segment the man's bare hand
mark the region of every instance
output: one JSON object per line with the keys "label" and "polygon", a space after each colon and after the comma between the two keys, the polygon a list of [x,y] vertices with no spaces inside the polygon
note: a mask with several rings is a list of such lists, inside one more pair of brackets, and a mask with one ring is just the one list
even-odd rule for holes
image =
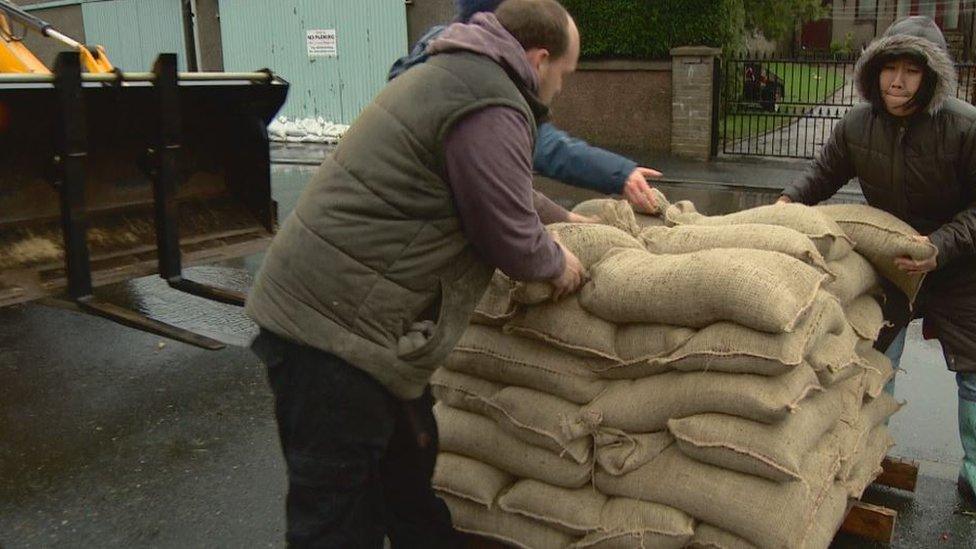
{"label": "man's bare hand", "polygon": [[650,168],[639,166],[635,170],[639,172],[647,179],[658,179],[663,177],[663,173],[658,171]]}
{"label": "man's bare hand", "polygon": [[563,297],[577,291],[582,284],[585,278],[585,269],[577,256],[562,244],[557,241],[564,254],[565,260],[565,266],[561,275],[549,281],[554,286],[553,301],[557,301]]}
{"label": "man's bare hand", "polygon": [[570,212],[567,218],[567,222],[572,223],[600,223],[600,218],[593,216],[586,216],[582,215],[572,212]]}
{"label": "man's bare hand", "polygon": [[793,202],[791,198],[789,196],[783,195],[779,197],[779,198],[776,202],[777,205],[782,204],[788,204]]}
{"label": "man's bare hand", "polygon": [[[912,274],[921,274],[933,271],[937,268],[937,252],[931,258],[919,261],[917,261],[909,257],[901,257],[893,259],[895,264],[902,271]],[[915,236],[915,239],[923,242],[930,243],[928,236]]]}
{"label": "man's bare hand", "polygon": [[657,205],[655,197],[647,180],[649,178],[654,179],[662,177],[662,173],[652,169],[643,167],[637,167],[628,177],[624,185],[623,194],[629,203],[637,210],[645,213],[652,214],[657,212]]}

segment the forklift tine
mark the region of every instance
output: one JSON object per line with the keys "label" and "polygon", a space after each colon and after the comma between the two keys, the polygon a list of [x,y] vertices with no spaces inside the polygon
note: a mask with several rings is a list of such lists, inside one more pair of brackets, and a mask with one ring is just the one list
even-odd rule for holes
{"label": "forklift tine", "polygon": [[213,339],[137,314],[130,310],[91,298],[79,300],[73,300],[56,297],[46,297],[36,301],[39,305],[84,314],[92,314],[131,328],[152,333],[177,341],[210,350],[219,350],[225,348],[225,344]]}
{"label": "forklift tine", "polygon": [[181,251],[179,245],[179,221],[177,195],[179,187],[183,182],[180,167],[180,153],[182,148],[180,137],[182,123],[180,115],[177,64],[177,55],[172,53],[159,55],[153,69],[155,74],[154,91],[158,109],[154,142],[148,152],[150,163],[149,176],[153,181],[155,219],[159,268],[160,275],[172,288],[204,298],[233,305],[243,305],[246,297],[243,293],[208,285],[183,278]]}
{"label": "forklift tine", "polygon": [[214,339],[148,317],[133,311],[93,297],[75,300],[83,311],[94,314],[123,325],[209,350],[219,350],[225,348],[225,344]]}
{"label": "forklift tine", "polygon": [[247,297],[245,293],[209,285],[178,277],[178,278],[167,280],[169,286],[180,291],[210,300],[232,305],[243,306]]}
{"label": "forklift tine", "polygon": [[84,200],[88,143],[85,106],[81,81],[80,55],[76,52],[62,52],[57,57],[55,73],[55,85],[60,101],[59,156],[57,160],[59,171],[57,181],[61,195],[61,216],[69,294],[81,310],[100,316],[121,324],[211,350],[223,349],[225,345],[215,340],[150,318],[125,308],[101,300],[93,296],[89,249],[87,241],[88,213]]}
{"label": "forklift tine", "polygon": [[181,148],[178,135],[181,127],[177,81],[176,54],[161,54],[154,65],[156,80],[153,87],[158,109],[154,140],[147,152],[149,169],[148,174],[152,182],[154,195],[155,227],[160,276],[167,280],[181,276],[182,265],[179,242],[177,190],[181,182],[178,165],[178,158]]}
{"label": "forklift tine", "polygon": [[57,55],[55,66],[55,89],[58,95],[59,110],[58,155],[54,160],[57,172],[56,183],[60,194],[62,231],[65,251],[65,264],[68,277],[68,291],[72,298],[77,298],[92,295],[92,285],[89,250],[87,245],[88,217],[85,202],[85,183],[88,148],[88,132],[81,78],[80,58],[77,52],[63,52]]}

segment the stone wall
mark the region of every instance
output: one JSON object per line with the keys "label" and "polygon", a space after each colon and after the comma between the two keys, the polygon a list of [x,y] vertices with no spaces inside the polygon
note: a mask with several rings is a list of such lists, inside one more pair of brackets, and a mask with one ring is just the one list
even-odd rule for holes
{"label": "stone wall", "polygon": [[[708,159],[711,146],[712,62],[718,50],[708,49],[692,79],[673,77],[674,61],[634,61],[614,60],[581,62],[578,71],[564,82],[563,91],[553,104],[553,122],[562,129],[594,145],[632,156],[648,156],[668,154]],[[454,0],[410,0],[406,8],[410,47],[433,25],[450,22],[454,16]],[[694,61],[683,60],[682,67]]]}
{"label": "stone wall", "polygon": [[710,159],[712,143],[713,67],[720,49],[701,47],[685,47],[672,50],[672,61],[599,61],[581,62],[578,70],[564,82],[563,91],[553,104],[553,122],[562,129],[597,146],[638,157],[667,154],[704,160]]}
{"label": "stone wall", "polygon": [[671,153],[677,156],[706,160],[711,156],[713,105],[713,78],[715,59],[721,53],[720,49],[705,47],[682,47],[672,49],[672,90],[673,98],[671,112],[672,117],[671,134]]}
{"label": "stone wall", "polygon": [[883,3],[878,1],[876,11],[869,14],[864,12],[858,17],[856,9],[857,0],[838,0],[833,3],[832,15],[833,19],[831,42],[840,45],[845,44],[849,32],[851,35],[854,52],[860,51],[861,47],[871,41],[877,33],[883,32],[886,27],[879,27],[879,13],[877,9],[883,9]]}
{"label": "stone wall", "polygon": [[671,63],[666,61],[639,62],[635,61],[580,62],[578,70],[564,82],[563,91],[553,104],[553,122],[562,129],[595,145],[624,153],[667,154],[670,148],[672,90],[671,85]]}

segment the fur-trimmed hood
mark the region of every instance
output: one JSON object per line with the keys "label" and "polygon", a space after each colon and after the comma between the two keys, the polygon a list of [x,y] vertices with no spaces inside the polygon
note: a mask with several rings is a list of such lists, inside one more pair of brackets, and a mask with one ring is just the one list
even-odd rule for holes
{"label": "fur-trimmed hood", "polygon": [[929,114],[934,114],[940,110],[948,98],[953,96],[957,83],[957,78],[955,66],[947,50],[946,41],[941,31],[932,19],[926,16],[911,16],[900,20],[892,24],[881,37],[873,41],[862,53],[855,66],[855,76],[857,90],[861,97],[868,101],[872,87],[876,87],[880,84],[867,77],[866,69],[876,57],[884,54],[911,53],[924,58],[928,66],[938,78],[933,97],[925,109]]}

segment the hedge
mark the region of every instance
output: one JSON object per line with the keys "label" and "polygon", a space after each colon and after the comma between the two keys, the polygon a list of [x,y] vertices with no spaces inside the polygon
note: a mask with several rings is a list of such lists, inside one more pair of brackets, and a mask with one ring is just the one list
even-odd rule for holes
{"label": "hedge", "polygon": [[674,46],[699,45],[719,47],[736,46],[740,37],[744,18],[742,0],[561,0],[574,17],[580,29],[582,40],[582,56],[589,59],[609,57],[643,59],[661,59],[669,57],[669,50]]}

